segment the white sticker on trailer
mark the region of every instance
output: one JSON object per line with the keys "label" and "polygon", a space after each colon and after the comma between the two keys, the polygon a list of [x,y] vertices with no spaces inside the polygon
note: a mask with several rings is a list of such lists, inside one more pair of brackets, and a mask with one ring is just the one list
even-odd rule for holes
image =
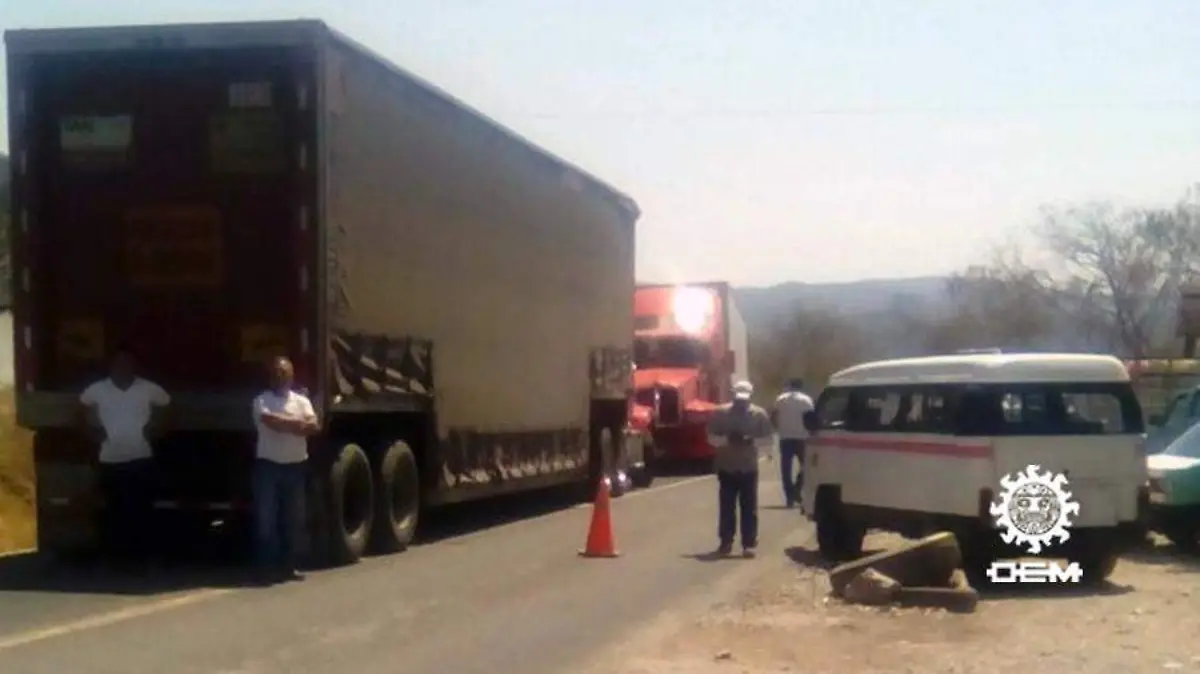
{"label": "white sticker on trailer", "polygon": [[62,150],[71,151],[110,150],[126,149],[132,142],[132,117],[128,115],[116,115],[114,116],[65,116],[60,119],[60,142]]}
{"label": "white sticker on trailer", "polygon": [[228,94],[230,108],[266,108],[272,106],[272,84],[268,81],[262,82],[240,82],[230,84]]}

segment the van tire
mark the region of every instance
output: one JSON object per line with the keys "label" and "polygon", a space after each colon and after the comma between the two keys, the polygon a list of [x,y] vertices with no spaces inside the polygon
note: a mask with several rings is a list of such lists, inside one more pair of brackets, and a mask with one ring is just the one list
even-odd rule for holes
{"label": "van tire", "polygon": [[1181,523],[1170,526],[1164,526],[1162,532],[1179,551],[1191,553],[1196,552],[1200,545],[1200,523]]}
{"label": "van tire", "polygon": [[373,528],[371,535],[371,550],[380,553],[392,553],[402,551],[410,545],[415,535],[419,519],[420,501],[420,481],[416,455],[404,440],[396,440],[381,452],[374,471]]}
{"label": "van tire", "polygon": [[816,510],[816,529],[819,552],[827,560],[835,563],[854,559],[861,556],[866,532],[865,528],[847,520],[840,502],[840,494],[830,487],[824,486],[818,490]]}
{"label": "van tire", "polygon": [[1078,562],[1082,575],[1082,583],[1093,585],[1104,583],[1111,576],[1119,562],[1119,556],[1107,550],[1097,550],[1081,555],[1073,561]]}
{"label": "van tire", "polygon": [[369,541],[374,519],[374,487],[370,462],[365,451],[358,444],[348,443],[339,450],[330,469],[330,530],[329,545],[330,561],[336,565],[346,565],[355,563],[365,554]]}

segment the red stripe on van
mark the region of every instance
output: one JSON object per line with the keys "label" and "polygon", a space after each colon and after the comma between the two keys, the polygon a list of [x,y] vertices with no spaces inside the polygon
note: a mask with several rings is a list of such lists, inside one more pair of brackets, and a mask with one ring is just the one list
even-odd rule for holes
{"label": "red stripe on van", "polygon": [[824,437],[810,442],[815,447],[835,447],[841,449],[891,452],[942,456],[956,458],[986,459],[992,457],[992,446],[984,444],[942,443],[917,440],[890,439],[860,437]]}

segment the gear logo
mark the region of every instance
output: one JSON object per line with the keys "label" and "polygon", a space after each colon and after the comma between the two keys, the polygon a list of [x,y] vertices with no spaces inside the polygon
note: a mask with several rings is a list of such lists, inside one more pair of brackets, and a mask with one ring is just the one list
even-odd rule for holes
{"label": "gear logo", "polygon": [[1068,529],[1072,526],[1071,515],[1078,515],[1080,506],[1065,488],[1068,482],[1065,475],[1048,471],[1043,472],[1039,465],[1030,465],[1023,471],[1006,475],[1000,481],[1002,489],[999,503],[990,504],[990,513],[995,519],[996,525],[1002,529],[1001,538],[1006,544],[1027,545],[1029,553],[1035,555],[1041,553],[1042,549],[1053,544],[1066,542],[1070,537]]}

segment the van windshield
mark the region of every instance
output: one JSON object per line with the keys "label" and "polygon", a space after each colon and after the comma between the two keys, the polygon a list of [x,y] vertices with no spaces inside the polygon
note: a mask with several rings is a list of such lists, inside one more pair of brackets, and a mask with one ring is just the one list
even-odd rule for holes
{"label": "van windshield", "polygon": [[968,386],[962,391],[956,416],[959,435],[994,436],[1035,435],[1108,435],[1141,434],[1145,429],[1141,408],[1130,385],[1121,383],[1033,383]]}

